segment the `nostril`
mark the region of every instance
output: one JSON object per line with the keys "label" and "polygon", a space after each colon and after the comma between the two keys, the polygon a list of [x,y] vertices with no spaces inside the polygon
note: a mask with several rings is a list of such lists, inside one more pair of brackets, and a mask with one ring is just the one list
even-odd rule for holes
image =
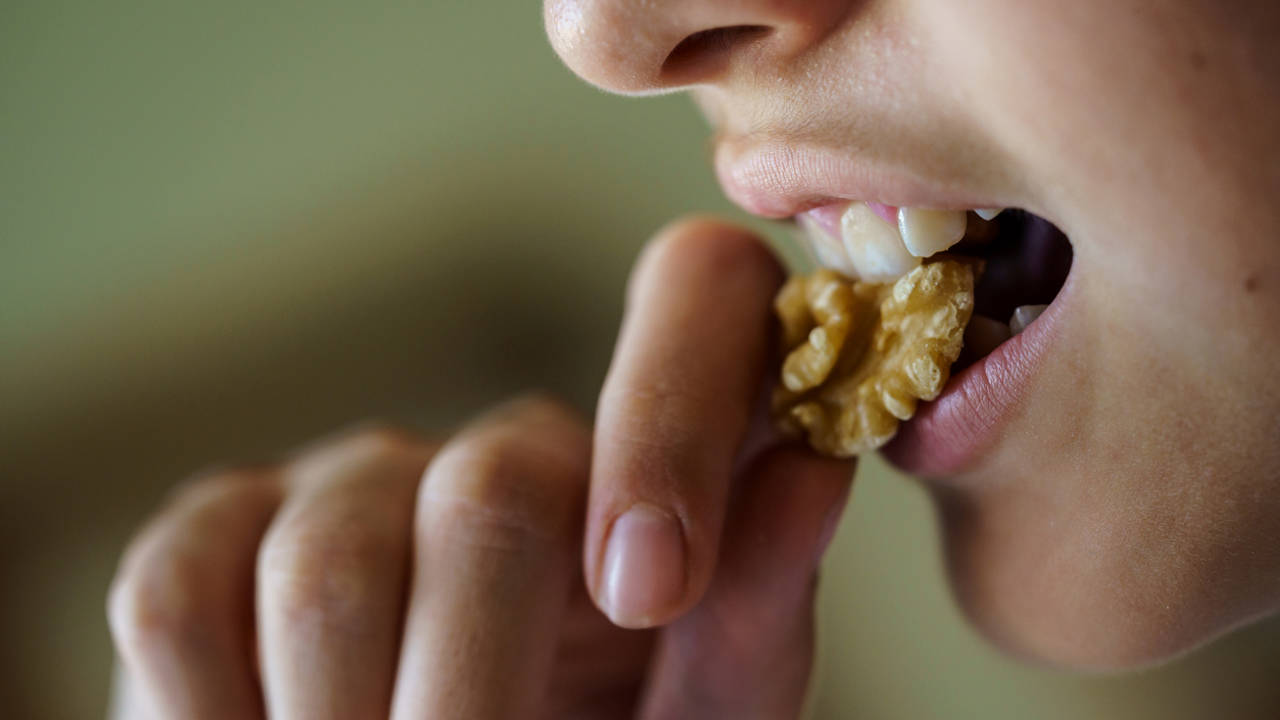
{"label": "nostril", "polygon": [[734,52],[758,42],[772,32],[771,27],[754,25],[741,25],[703,30],[687,36],[672,50],[663,63],[660,75],[665,82],[673,84],[685,84],[704,80],[721,72]]}

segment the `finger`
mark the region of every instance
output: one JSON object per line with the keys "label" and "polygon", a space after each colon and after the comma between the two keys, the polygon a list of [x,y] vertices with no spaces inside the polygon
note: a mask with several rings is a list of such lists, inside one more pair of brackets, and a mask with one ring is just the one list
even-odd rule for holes
{"label": "finger", "polygon": [[280,500],[280,487],[268,472],[243,471],[198,482],[180,494],[175,502],[143,531],[126,552],[109,595],[108,614],[113,636],[130,681],[128,699],[144,718],[262,718],[260,693],[254,668],[253,633],[253,596],[254,562],[259,542]]}
{"label": "finger", "polygon": [[391,717],[403,720],[430,718],[481,720],[528,717],[545,692],[571,580],[587,480],[590,446],[589,433],[576,416],[551,401],[536,399],[518,402],[481,421],[449,442],[433,462],[419,491],[413,578]]}
{"label": "finger", "polygon": [[264,694],[271,719],[386,718],[389,712],[409,559],[414,495],[433,449],[405,433],[383,428],[368,429],[309,453],[285,472],[290,492],[263,543],[258,562],[259,641]]}
{"label": "finger", "polygon": [[641,696],[658,632],[654,630],[629,630],[618,627],[600,612],[588,594],[579,570],[573,581],[560,631],[553,672],[539,718],[633,718]]}
{"label": "finger", "polygon": [[584,561],[584,569],[595,601],[614,622],[627,628],[663,624],[697,603],[710,579],[715,562],[735,453],[743,440],[768,353],[772,296],[782,280],[781,268],[766,247],[747,231],[707,219],[681,222],[664,231],[646,251],[631,282],[627,314],[612,365],[599,402]]}
{"label": "finger", "polygon": [[814,650],[813,626],[817,568],[845,504],[852,475],[852,463],[822,458],[797,445],[784,445],[767,452],[752,469],[734,506],[725,535],[722,559],[707,595],[699,606],[662,632],[641,718],[683,718],[730,717],[744,720],[798,717],[802,708]]}
{"label": "finger", "polygon": [[117,663],[113,668],[113,674],[107,716],[108,720],[154,720],[155,716],[152,712],[152,708],[146,705],[135,680],[128,673],[117,657]]}

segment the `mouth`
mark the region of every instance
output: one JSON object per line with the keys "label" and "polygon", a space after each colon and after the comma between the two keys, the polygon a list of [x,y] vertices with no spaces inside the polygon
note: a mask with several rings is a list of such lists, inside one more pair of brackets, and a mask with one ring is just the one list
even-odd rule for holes
{"label": "mouth", "polygon": [[938,253],[980,259],[983,269],[974,288],[973,316],[965,330],[963,348],[939,397],[920,405],[913,419],[903,423],[894,439],[881,450],[887,459],[904,471],[924,477],[950,476],[970,470],[1000,438],[1024,397],[1030,392],[1071,298],[1072,247],[1065,234],[1045,219],[1020,209],[937,210],[893,206],[882,203],[844,201],[813,208],[795,215],[803,241],[815,263],[849,277],[876,282],[892,282]]}

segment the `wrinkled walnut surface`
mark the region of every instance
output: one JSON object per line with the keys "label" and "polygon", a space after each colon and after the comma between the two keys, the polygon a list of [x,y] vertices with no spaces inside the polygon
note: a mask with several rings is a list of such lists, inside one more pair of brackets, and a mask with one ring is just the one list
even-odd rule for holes
{"label": "wrinkled walnut surface", "polygon": [[812,447],[825,455],[849,457],[881,447],[893,437],[901,421],[911,418],[919,401],[936,399],[949,377],[950,367],[961,351],[964,329],[973,311],[974,264],[952,259],[942,259],[919,266],[890,285],[851,281],[828,269],[806,276],[793,276],[775,297],[775,309],[782,325],[782,340],[786,354],[780,384],[773,393],[773,412],[783,431],[806,435]]}

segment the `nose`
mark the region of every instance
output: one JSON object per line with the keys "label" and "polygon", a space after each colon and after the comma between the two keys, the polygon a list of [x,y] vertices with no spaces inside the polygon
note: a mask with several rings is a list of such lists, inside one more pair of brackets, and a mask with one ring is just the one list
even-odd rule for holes
{"label": "nose", "polygon": [[544,19],[551,44],[570,69],[589,82],[609,91],[630,94],[658,93],[697,84],[714,83],[741,64],[782,63],[817,43],[833,29],[852,0],[545,0]]}

